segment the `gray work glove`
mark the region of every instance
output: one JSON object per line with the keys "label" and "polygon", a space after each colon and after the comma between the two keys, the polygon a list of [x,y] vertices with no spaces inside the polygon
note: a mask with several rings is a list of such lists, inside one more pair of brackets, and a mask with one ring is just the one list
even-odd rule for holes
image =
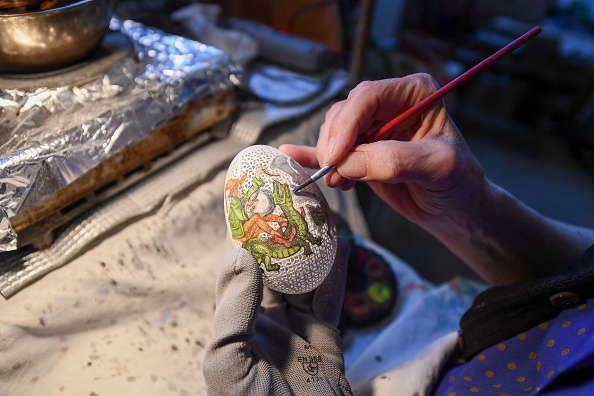
{"label": "gray work glove", "polygon": [[348,242],[339,237],[336,261],[326,280],[316,289],[308,293],[296,295],[283,294],[264,287],[260,268],[252,256],[243,248],[236,248],[227,253],[222,263],[217,281],[216,308],[213,324],[213,337],[206,349],[203,365],[208,394],[212,396],[227,395],[272,395],[276,396],[293,395],[352,395],[349,385],[344,375],[343,355],[339,347],[340,336],[336,327],[339,320],[345,283],[348,257]]}

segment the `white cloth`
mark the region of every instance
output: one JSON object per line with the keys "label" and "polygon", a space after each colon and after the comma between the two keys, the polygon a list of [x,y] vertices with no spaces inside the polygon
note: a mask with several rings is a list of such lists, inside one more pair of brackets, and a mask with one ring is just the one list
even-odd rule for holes
{"label": "white cloth", "polygon": [[226,52],[237,62],[245,66],[255,58],[258,54],[258,43],[250,36],[244,33],[234,30],[221,28],[216,25],[221,9],[218,5],[212,5],[193,3],[174,12],[171,16],[172,20],[179,22],[186,28],[192,37],[202,43],[216,47]]}
{"label": "white cloth", "polygon": [[[203,184],[181,199],[167,203],[150,216],[140,219],[116,232],[71,262],[6,300],[0,299],[0,394],[27,395],[205,395],[206,391],[201,369],[204,348],[211,336],[211,323],[214,312],[214,287],[219,263],[227,247],[224,213],[221,202],[224,176],[222,172],[210,182]],[[447,313],[444,323],[439,309],[450,309],[452,305],[438,303],[440,298],[451,293],[429,285],[427,289],[416,289],[404,274],[406,268],[403,263],[399,270],[402,298],[396,316],[388,326],[373,333],[354,336],[351,347],[344,352],[348,362],[347,377],[357,389],[374,389],[378,392],[394,382],[386,378],[414,378],[441,363],[429,359],[429,365],[407,364],[428,346],[454,330],[455,317]],[[415,341],[411,335],[423,326],[427,326]],[[435,319],[428,322],[419,320],[424,315]],[[379,352],[382,357],[382,365],[375,359]],[[388,377],[381,376],[392,369]]]}
{"label": "white cloth", "polygon": [[[402,395],[425,394],[432,386],[438,372],[455,347],[459,321],[464,312],[469,308],[476,295],[486,287],[482,284],[468,279],[458,279],[436,286],[421,278],[413,268],[385,249],[370,241],[360,237],[357,243],[375,251],[385,258],[391,266],[398,278],[399,296],[393,317],[388,321],[375,329],[360,332],[350,331],[345,334],[345,358],[346,376],[356,395]],[[394,387],[393,384],[408,378],[404,383]]]}
{"label": "white cloth", "polygon": [[52,272],[7,300],[0,299],[0,394],[13,396],[48,395],[185,395],[206,394],[201,370],[202,354],[211,334],[210,325],[214,310],[214,287],[218,265],[224,251],[225,228],[212,225],[225,224],[221,200],[225,174],[220,174],[211,182],[197,188],[181,201],[166,204],[150,216],[143,218],[120,230],[66,265]]}
{"label": "white cloth", "polygon": [[353,392],[358,396],[395,396],[428,395],[440,374],[441,369],[444,363],[451,355],[456,345],[458,338],[457,332],[452,332],[440,338],[412,357],[390,370],[374,378],[368,382],[360,385]]}

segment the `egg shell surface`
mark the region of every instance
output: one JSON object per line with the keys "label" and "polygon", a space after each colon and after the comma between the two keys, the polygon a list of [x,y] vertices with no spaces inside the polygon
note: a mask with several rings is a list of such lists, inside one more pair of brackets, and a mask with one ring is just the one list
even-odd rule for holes
{"label": "egg shell surface", "polygon": [[226,219],[230,238],[235,246],[242,247],[252,254],[262,269],[264,283],[271,289],[288,294],[298,294],[311,291],[321,284],[332,268],[337,251],[337,232],[328,203],[317,185],[313,183],[296,193],[292,192],[296,186],[309,179],[309,174],[297,162],[274,147],[263,145],[252,145],[239,152],[230,164],[225,181],[224,203]]}

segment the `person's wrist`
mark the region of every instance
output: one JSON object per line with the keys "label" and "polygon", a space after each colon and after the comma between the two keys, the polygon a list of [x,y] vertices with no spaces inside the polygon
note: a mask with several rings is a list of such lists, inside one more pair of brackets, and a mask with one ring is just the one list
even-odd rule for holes
{"label": "person's wrist", "polygon": [[509,210],[514,211],[513,207],[516,201],[509,193],[486,178],[482,177],[475,180],[474,187],[467,189],[464,197],[459,197],[457,204],[446,209],[426,230],[438,239],[455,254],[489,282],[493,280],[492,273],[498,273],[498,263],[509,262],[513,259],[506,256],[506,249],[505,234],[510,232],[506,229],[510,226]]}
{"label": "person's wrist", "polygon": [[542,217],[525,205],[503,188],[485,179],[482,187],[476,191],[474,200],[467,207],[465,212],[451,217],[456,219],[451,225],[450,231],[440,238],[450,249],[488,282],[495,285],[510,284],[537,276],[539,272],[546,272],[543,264],[533,269],[531,262],[532,247],[541,244],[537,239],[541,237],[539,229],[543,227]]}
{"label": "person's wrist", "polygon": [[464,236],[468,234],[469,230],[469,224],[473,224],[476,227],[482,228],[486,221],[485,217],[488,211],[493,209],[493,205],[497,201],[499,193],[498,189],[488,180],[483,178],[475,184],[473,188],[467,190],[463,196],[456,197],[456,202],[450,206],[440,219],[438,226],[438,232],[445,235],[460,236]]}

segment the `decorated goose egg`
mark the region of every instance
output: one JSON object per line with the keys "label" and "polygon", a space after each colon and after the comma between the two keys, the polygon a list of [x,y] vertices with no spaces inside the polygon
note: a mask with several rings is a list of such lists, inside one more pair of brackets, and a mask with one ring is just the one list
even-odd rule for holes
{"label": "decorated goose egg", "polygon": [[314,182],[296,193],[292,190],[309,178],[308,173],[294,160],[275,148],[263,145],[253,145],[238,153],[229,166],[225,183],[224,199],[225,213],[230,237],[234,245],[245,248],[255,259],[262,270],[264,283],[270,288],[283,293],[294,294],[304,293],[314,289],[321,284],[331,269],[335,258],[337,246],[337,233],[328,204],[318,186]]}

